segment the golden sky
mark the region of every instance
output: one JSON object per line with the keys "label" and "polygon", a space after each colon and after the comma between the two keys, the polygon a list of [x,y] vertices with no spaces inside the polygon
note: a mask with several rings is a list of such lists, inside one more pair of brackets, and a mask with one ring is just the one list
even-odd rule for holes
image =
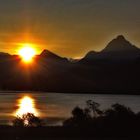
{"label": "golden sky", "polygon": [[140,15],[139,17],[140,9],[140,0],[0,0],[0,51],[5,52],[12,54],[16,53],[20,43],[30,43],[35,44],[39,54],[43,49],[47,49],[65,57],[71,57],[76,58],[84,56],[88,51],[92,50],[99,51],[105,47],[108,42],[118,35],[122,34],[130,41],[140,47]]}

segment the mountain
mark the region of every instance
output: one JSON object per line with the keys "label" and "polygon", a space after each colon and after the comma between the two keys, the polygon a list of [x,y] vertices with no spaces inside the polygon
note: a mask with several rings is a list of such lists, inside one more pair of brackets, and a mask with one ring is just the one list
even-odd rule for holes
{"label": "mountain", "polygon": [[96,91],[110,92],[117,93],[139,93],[140,89],[139,87],[140,87],[139,81],[140,77],[139,70],[140,72],[140,49],[137,47],[133,45],[128,41],[126,40],[124,36],[120,35],[114,39],[110,42],[108,44],[103,50],[99,52],[91,51],[87,53],[85,57],[81,59],[78,63],[82,66],[84,70],[82,74],[83,75],[85,75],[84,79],[90,80],[92,82],[92,86],[90,86],[87,88],[92,90],[91,91],[95,90]]}
{"label": "mountain", "polygon": [[132,60],[137,59],[140,55],[140,49],[137,47],[133,45],[128,41],[126,40],[124,36],[120,35],[118,36],[116,36],[118,37],[114,39],[110,42],[108,44],[103,50],[99,52],[91,51],[86,54],[86,55],[81,61],[85,63],[87,61],[102,60],[106,59],[111,60],[118,60],[120,61],[125,60],[129,61],[127,60]]}
{"label": "mountain", "polygon": [[56,63],[60,63],[58,62],[63,63],[61,62],[66,63],[68,62],[68,59],[66,58],[61,57],[54,53],[48,50],[43,50],[39,56],[38,54],[38,58],[42,61],[42,60],[46,61],[51,64]]}
{"label": "mountain", "polygon": [[40,55],[40,57],[43,57],[49,59],[61,59],[61,57],[55,54],[48,50],[43,50]]}
{"label": "mountain", "polygon": [[116,36],[118,37],[114,39],[105,47],[106,48],[102,50],[102,53],[113,52],[126,52],[124,51],[128,52],[132,52],[130,53],[140,51],[140,48],[139,50],[136,46],[132,45],[129,41],[127,41],[123,35],[118,35],[120,36]]}
{"label": "mountain", "polygon": [[119,36],[112,40],[103,50],[99,52],[91,51],[87,53],[85,57],[80,60],[74,62],[60,56],[48,50],[44,50],[41,54],[36,56],[33,63],[28,65],[24,65],[21,61],[19,56],[0,53],[0,90],[27,90],[52,92],[75,93],[100,93],[104,94],[108,93],[113,94],[140,94],[140,73],[139,75],[140,69],[140,49],[133,45],[128,41],[121,35]]}
{"label": "mountain", "polygon": [[0,56],[10,56],[10,54],[2,52],[0,52]]}

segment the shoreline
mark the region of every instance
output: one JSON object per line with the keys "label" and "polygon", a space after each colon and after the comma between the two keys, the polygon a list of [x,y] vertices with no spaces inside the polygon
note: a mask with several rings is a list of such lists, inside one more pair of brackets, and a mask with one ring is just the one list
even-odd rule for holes
{"label": "shoreline", "polygon": [[20,90],[22,91],[10,90],[1,90],[0,93],[43,93],[47,94],[45,93],[58,94],[91,94],[91,95],[95,94],[104,95],[140,95],[140,91],[138,94],[138,92],[134,92],[133,94],[132,93],[124,92],[106,92],[102,91],[98,92],[100,91],[88,92],[56,92],[42,91],[26,91]]}

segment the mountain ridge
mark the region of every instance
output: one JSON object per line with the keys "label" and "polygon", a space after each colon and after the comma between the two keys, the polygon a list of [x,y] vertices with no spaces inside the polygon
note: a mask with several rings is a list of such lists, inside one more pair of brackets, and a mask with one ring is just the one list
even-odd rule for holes
{"label": "mountain ridge", "polygon": [[[47,50],[41,51],[43,52],[35,57],[35,63],[31,63],[30,65],[21,63],[20,57],[16,56],[10,55],[10,57],[0,57],[0,90],[12,90],[35,91],[55,92],[70,93],[96,93],[109,94],[107,93],[116,94],[140,94],[140,81],[139,83],[140,76],[139,71],[140,73],[140,56],[139,49],[135,49],[135,47],[121,36],[118,37],[117,42],[126,42],[123,44],[128,44],[128,48],[134,48],[135,51],[131,51],[125,52],[124,49],[120,51],[110,52],[98,52],[92,51],[88,52],[84,58],[79,61],[72,62],[67,59],[53,53]],[[116,43],[116,38],[113,42],[115,41],[114,45]],[[112,49],[112,42],[111,47],[109,43],[109,45]],[[126,49],[127,47],[121,46]]]}
{"label": "mountain ridge", "polygon": [[134,45],[133,45],[128,41],[127,41],[123,35],[120,35],[118,36],[114,39],[108,43],[108,44],[104,49],[99,52],[91,51],[86,54],[85,57],[83,57],[81,61],[91,60],[90,61],[93,59],[93,60],[98,59],[102,59],[119,60],[128,60],[135,59],[140,56],[140,49]]}
{"label": "mountain ridge", "polygon": [[139,48],[133,45],[132,46],[132,42],[131,44],[128,40],[127,41],[123,35],[120,35],[118,36],[114,39],[108,43],[108,45],[100,52],[105,52],[112,51],[110,52],[117,51],[136,51],[140,50]]}

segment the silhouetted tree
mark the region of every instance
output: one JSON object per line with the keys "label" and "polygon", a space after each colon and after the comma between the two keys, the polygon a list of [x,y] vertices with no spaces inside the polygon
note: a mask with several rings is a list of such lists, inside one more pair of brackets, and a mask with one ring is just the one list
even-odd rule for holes
{"label": "silhouetted tree", "polygon": [[26,113],[28,114],[23,114],[22,117],[17,116],[15,119],[14,121],[13,119],[13,126],[20,127],[35,127],[42,126],[43,125],[43,121],[38,117],[37,118],[34,114],[30,113]]}
{"label": "silhouetted tree", "polygon": [[99,104],[91,100],[87,101],[87,107],[83,109],[82,109],[78,107],[74,108],[74,109],[72,112],[72,117],[64,121],[64,126],[74,126],[83,127],[99,129],[99,128],[103,130],[109,129],[109,131],[115,130],[117,131],[122,130],[123,132],[124,128],[126,131],[128,128],[132,128],[135,126],[139,126],[135,124],[138,123],[140,123],[140,113],[135,114],[130,108],[120,104],[113,104],[110,109],[104,110],[105,111],[99,109]]}
{"label": "silhouetted tree", "polygon": [[13,122],[13,126],[18,127],[24,127],[24,121],[21,117],[17,116],[13,121],[12,124]]}
{"label": "silhouetted tree", "polygon": [[89,100],[85,103],[87,103],[87,106],[90,111],[92,111],[93,115],[94,119],[95,118],[103,114],[103,112],[99,109],[100,105],[100,104],[95,102],[91,100]]}
{"label": "silhouetted tree", "polygon": [[103,123],[102,125],[105,127],[108,127],[108,129],[113,129],[117,131],[120,130],[118,131],[123,131],[128,129],[129,127],[131,130],[131,127],[132,129],[135,123],[136,115],[130,108],[123,105],[116,103],[118,104],[113,104],[110,109],[105,110],[104,114]]}
{"label": "silhouetted tree", "polygon": [[106,110],[104,114],[106,114],[104,115],[110,117],[108,116],[117,117],[125,118],[125,119],[129,117],[131,117],[135,115],[134,113],[130,108],[123,105],[121,105],[117,103],[118,104],[113,104],[111,107],[111,109]]}
{"label": "silhouetted tree", "polygon": [[64,126],[83,126],[87,125],[89,121],[91,118],[89,114],[89,111],[87,110],[82,109],[78,107],[75,107],[72,111],[72,117],[70,118],[65,121],[64,120],[64,124],[63,122]]}

